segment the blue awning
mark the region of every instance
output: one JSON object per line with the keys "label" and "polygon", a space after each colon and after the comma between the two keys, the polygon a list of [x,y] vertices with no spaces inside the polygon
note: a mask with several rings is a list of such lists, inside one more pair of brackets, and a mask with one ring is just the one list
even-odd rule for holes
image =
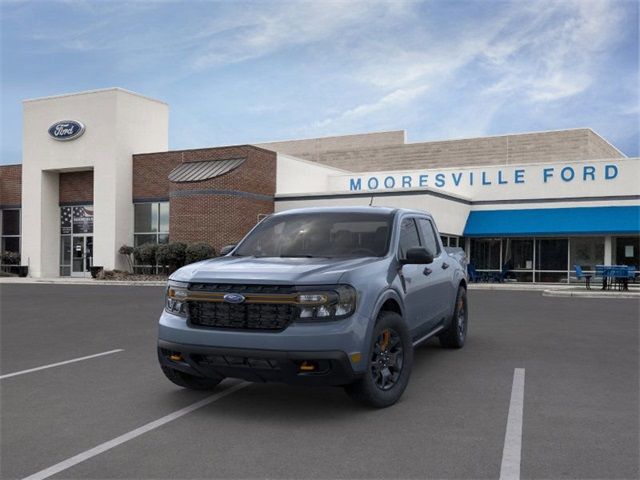
{"label": "blue awning", "polygon": [[544,235],[625,234],[640,234],[640,206],[618,206],[614,207],[587,207],[544,209],[484,210],[470,212],[464,231],[464,236],[525,236]]}

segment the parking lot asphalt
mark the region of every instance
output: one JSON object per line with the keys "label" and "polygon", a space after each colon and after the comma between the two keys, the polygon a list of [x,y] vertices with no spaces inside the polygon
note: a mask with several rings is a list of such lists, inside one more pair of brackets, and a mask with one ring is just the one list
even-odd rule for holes
{"label": "parking lot asphalt", "polygon": [[[631,479],[639,477],[639,302],[635,299],[549,298],[538,292],[471,291],[468,345],[457,351],[441,349],[435,341],[417,348],[410,384],[399,404],[385,410],[371,410],[352,403],[340,388],[304,388],[273,384],[251,384],[205,406],[66,468],[50,478],[499,478],[515,368],[526,370],[521,445],[521,478],[604,478]],[[2,285],[0,292],[1,337],[0,376],[104,352],[121,351],[1,379],[1,478],[24,478],[210,396],[211,392],[189,392],[170,384],[158,369],[155,348],[156,322],[163,303],[163,288],[53,285]],[[236,380],[225,380],[217,392],[241,383]]]}

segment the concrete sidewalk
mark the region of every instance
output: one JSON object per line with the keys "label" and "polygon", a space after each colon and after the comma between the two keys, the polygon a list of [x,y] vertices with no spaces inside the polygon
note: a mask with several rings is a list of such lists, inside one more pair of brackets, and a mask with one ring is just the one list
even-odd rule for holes
{"label": "concrete sidewalk", "polygon": [[[546,283],[542,284],[530,283],[471,283],[468,290],[516,291],[540,291],[543,296],[556,297],[616,298],[640,298],[640,285],[630,285],[630,291],[607,290],[602,292],[599,285],[594,285],[593,290],[587,290],[583,285],[573,284],[552,284]],[[44,284],[77,285],[134,286],[165,286],[167,281],[161,280],[99,280],[91,278],[65,277],[40,278],[0,277],[0,284]]]}
{"label": "concrete sidewalk", "polygon": [[28,277],[24,278],[16,277],[0,277],[0,285],[5,284],[48,284],[71,285],[97,285],[120,286],[166,286],[166,280],[100,280],[91,278],[69,277],[36,278]]}
{"label": "concrete sidewalk", "polygon": [[564,283],[560,284],[538,283],[470,283],[469,290],[517,291],[541,291],[543,296],[554,297],[573,297],[596,298],[640,298],[640,285],[630,285],[628,291],[608,290],[602,290],[600,285],[594,284],[591,290],[587,290],[584,284],[568,284]]}

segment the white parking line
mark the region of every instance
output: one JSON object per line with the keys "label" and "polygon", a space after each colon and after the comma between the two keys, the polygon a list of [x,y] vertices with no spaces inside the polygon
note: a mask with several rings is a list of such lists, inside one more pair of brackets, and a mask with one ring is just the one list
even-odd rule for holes
{"label": "white parking line", "polygon": [[525,369],[521,368],[515,368],[514,374],[506,430],[500,474],[500,480],[520,480],[521,456],[524,392]]}
{"label": "white parking line", "polygon": [[34,372],[59,366],[77,362],[94,358],[107,355],[124,351],[123,349],[116,349],[92,355],[87,356],[64,361],[29,369],[11,373],[0,376],[0,379],[4,379],[15,376]]}
{"label": "white parking line", "polygon": [[68,469],[82,462],[109,450],[141,435],[164,425],[183,416],[207,405],[249,385],[249,382],[242,382],[188,406],[167,415],[90,449],[52,466],[27,477],[23,480],[40,480],[48,478],[58,473]]}

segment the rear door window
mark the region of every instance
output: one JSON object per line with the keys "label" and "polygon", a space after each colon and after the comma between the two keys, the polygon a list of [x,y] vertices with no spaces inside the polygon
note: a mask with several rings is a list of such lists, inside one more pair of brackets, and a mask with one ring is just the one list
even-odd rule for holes
{"label": "rear door window", "polygon": [[418,218],[417,222],[419,226],[423,241],[423,245],[435,256],[440,255],[440,246],[438,242],[432,222],[430,220],[423,218]]}

